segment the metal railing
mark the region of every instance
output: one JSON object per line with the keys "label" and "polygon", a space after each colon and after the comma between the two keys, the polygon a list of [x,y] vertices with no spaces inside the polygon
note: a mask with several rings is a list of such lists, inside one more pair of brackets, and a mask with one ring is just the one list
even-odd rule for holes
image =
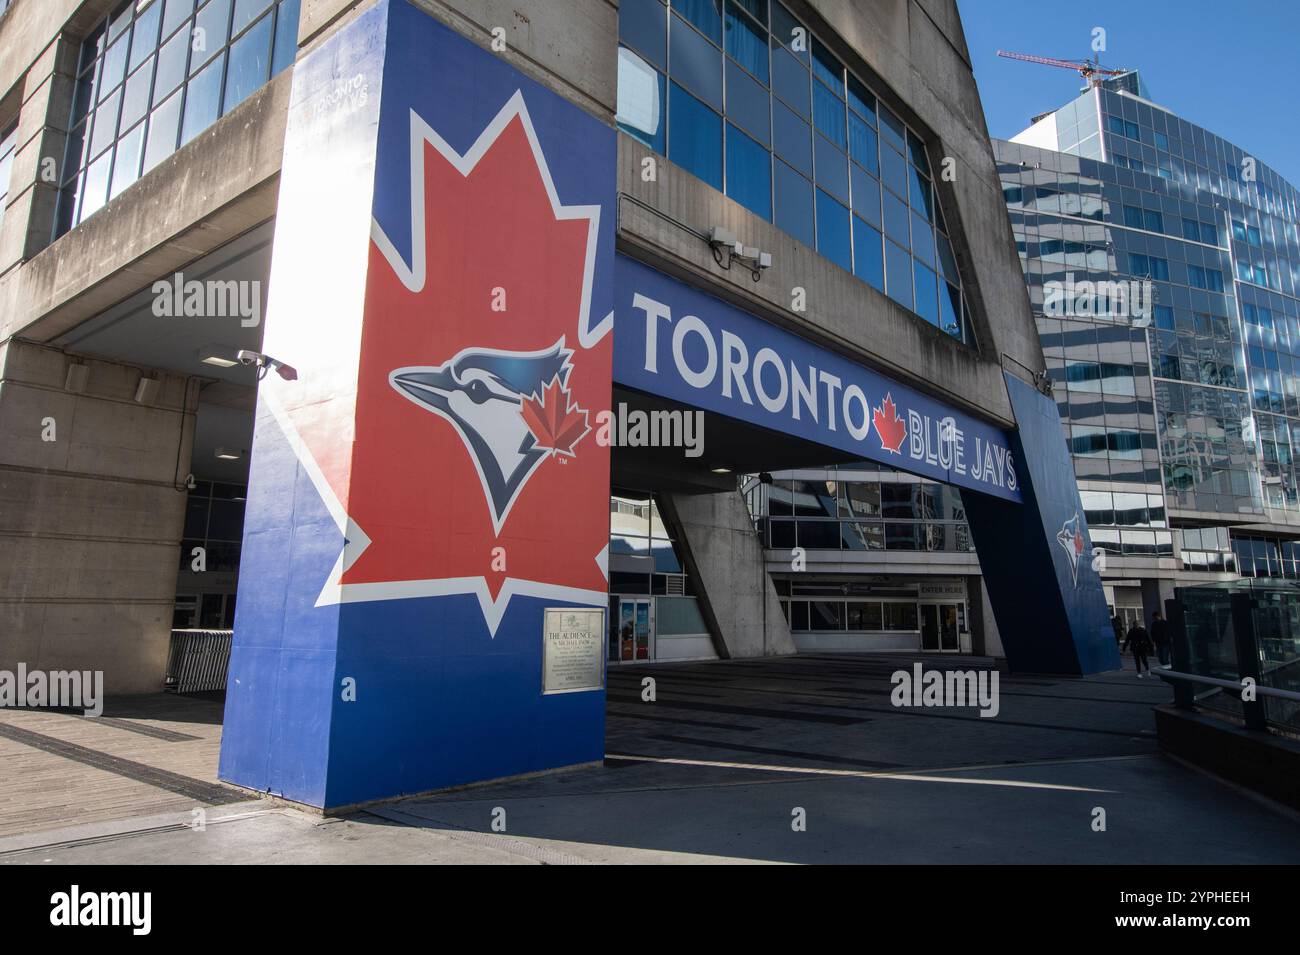
{"label": "metal railing", "polygon": [[164,691],[181,694],[221,690],[225,690],[233,634],[232,630],[183,629],[172,631]]}

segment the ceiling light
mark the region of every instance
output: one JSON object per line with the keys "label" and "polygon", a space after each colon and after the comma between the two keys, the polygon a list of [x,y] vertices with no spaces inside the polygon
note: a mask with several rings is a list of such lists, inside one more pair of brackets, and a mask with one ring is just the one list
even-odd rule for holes
{"label": "ceiling light", "polygon": [[720,474],[727,474],[731,473],[731,469],[722,467],[717,468],[713,468],[711,473]]}
{"label": "ceiling light", "polygon": [[199,349],[198,354],[199,360],[204,364],[222,368],[235,367],[239,362],[234,349],[218,344],[208,344]]}
{"label": "ceiling light", "polygon": [[238,460],[242,458],[244,452],[237,450],[231,450],[219,447],[215,450],[215,458],[222,460]]}

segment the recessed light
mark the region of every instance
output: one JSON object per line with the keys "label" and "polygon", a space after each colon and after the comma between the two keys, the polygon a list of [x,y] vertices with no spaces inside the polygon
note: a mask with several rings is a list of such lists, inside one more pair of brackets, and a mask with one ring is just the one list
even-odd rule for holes
{"label": "recessed light", "polygon": [[215,458],[222,460],[239,460],[243,455],[243,451],[225,449],[225,448],[218,447],[215,452]]}
{"label": "recessed light", "polygon": [[235,367],[238,363],[236,360],[224,358],[216,355],[210,355],[202,358],[201,361],[205,364],[225,368]]}
{"label": "recessed light", "polygon": [[198,351],[198,356],[201,363],[222,368],[230,368],[239,364],[238,359],[233,349],[221,344],[212,343],[202,346]]}
{"label": "recessed light", "polygon": [[720,474],[726,474],[731,473],[731,469],[719,467],[720,468],[713,468],[711,473]]}

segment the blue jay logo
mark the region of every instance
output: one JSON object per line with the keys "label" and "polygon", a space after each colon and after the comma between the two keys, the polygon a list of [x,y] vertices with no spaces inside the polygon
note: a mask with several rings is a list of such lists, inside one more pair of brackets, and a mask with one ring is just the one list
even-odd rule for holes
{"label": "blue jay logo", "polygon": [[552,450],[540,444],[524,413],[525,404],[538,402],[553,382],[565,389],[571,369],[572,350],[565,348],[563,336],[553,346],[532,353],[468,347],[440,366],[416,366],[394,369],[388,381],[402,396],[449,421],[462,439],[481,480],[496,532],[500,531],[526,482]]}
{"label": "blue jay logo", "polygon": [[1073,583],[1077,586],[1077,576],[1078,564],[1084,550],[1084,540],[1079,515],[1076,511],[1072,517],[1064,522],[1056,537],[1057,542],[1065,551],[1070,562]]}

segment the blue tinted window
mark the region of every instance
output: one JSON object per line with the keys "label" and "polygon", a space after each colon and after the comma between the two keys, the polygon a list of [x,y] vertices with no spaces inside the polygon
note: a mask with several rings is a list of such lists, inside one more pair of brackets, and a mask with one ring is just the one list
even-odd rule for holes
{"label": "blue tinted window", "polygon": [[841,149],[847,149],[845,127],[845,111],[844,102],[833,95],[825,86],[819,82],[814,85],[814,122],[816,127]]}
{"label": "blue tinted window", "polygon": [[890,143],[901,153],[905,148],[905,128],[900,119],[883,105],[879,105],[880,131],[886,142]]}
{"label": "blue tinted window", "polygon": [[[230,0],[210,0],[199,11],[194,22],[194,40],[191,44],[190,72],[192,76],[218,52],[224,47],[228,38],[230,7]],[[185,112],[189,114],[188,104]]]}
{"label": "blue tinted window", "polygon": [[802,116],[809,117],[810,101],[809,75],[807,69],[799,63],[791,53],[780,46],[772,49],[773,91]]}
{"label": "blue tinted window", "polygon": [[663,75],[658,73],[638,54],[627,48],[620,48],[618,68],[618,109],[616,118],[620,128],[659,153],[664,153],[666,130],[664,120],[665,82]]}
{"label": "blue tinted window", "polygon": [[880,188],[877,181],[856,165],[851,165],[853,210],[879,229],[881,222],[880,199]]}
{"label": "blue tinted window", "polygon": [[811,131],[810,127],[782,104],[776,100],[772,101],[773,135],[776,154],[789,162],[806,175],[811,176],[812,170],[811,162],[812,152]]}
{"label": "blue tinted window", "polygon": [[903,156],[892,148],[882,146],[880,151],[881,169],[880,177],[883,184],[887,186],[899,196],[907,195],[908,166]]}
{"label": "blue tinted window", "polygon": [[771,201],[770,155],[766,149],[729,123],[727,129],[727,191],[730,196],[756,214],[770,220],[772,216]]}
{"label": "blue tinted window", "polygon": [[886,257],[886,291],[889,296],[909,309],[913,307],[912,259],[906,250],[892,242],[885,241]]}
{"label": "blue tinted window", "polygon": [[887,235],[905,248],[910,247],[909,230],[909,213],[906,205],[890,192],[886,190],[883,194],[883,212],[884,230]]}
{"label": "blue tinted window", "polygon": [[183,145],[212,123],[219,115],[224,52],[207,67],[191,79],[186,90],[186,99],[182,123],[181,144]]}
{"label": "blue tinted window", "polygon": [[264,17],[231,46],[223,112],[231,110],[269,79],[273,17]]}
{"label": "blue tinted window", "polygon": [[768,82],[768,41],[766,32],[747,16],[738,10],[735,3],[729,3],[727,14],[727,52],[741,65],[765,84]]}
{"label": "blue tinted window", "polygon": [[850,271],[852,270],[850,226],[848,209],[820,189],[816,193],[817,211],[817,248],[820,253]]}
{"label": "blue tinted window", "polygon": [[1142,228],[1143,223],[1142,214],[1142,210],[1138,207],[1126,205],[1123,207],[1124,223],[1127,227],[1136,228]]}
{"label": "blue tinted window", "polygon": [[850,114],[848,123],[851,157],[873,174],[878,175],[878,168],[877,135],[874,129],[858,116]]}
{"label": "blue tinted window", "polygon": [[673,78],[716,109],[722,109],[722,55],[720,51],[678,17],[673,16],[671,27],[671,70]]}
{"label": "blue tinted window", "polygon": [[1157,232],[1163,232],[1163,220],[1160,212],[1151,210],[1143,210],[1143,225],[1146,230]]}
{"label": "blue tinted window", "polygon": [[650,62],[661,69],[666,69],[666,40],[667,22],[664,5],[658,0],[623,0],[619,6],[619,38],[639,52]]}
{"label": "blue tinted window", "polygon": [[912,208],[922,215],[928,220],[932,221],[934,217],[933,193],[930,180],[914,167],[909,167],[909,197]]}
{"label": "blue tinted window", "polygon": [[810,247],[814,247],[812,184],[780,160],[774,163],[775,177],[775,220],[777,225]]}
{"label": "blue tinted window", "polygon": [[1184,238],[1192,241],[1200,241],[1200,225],[1198,221],[1193,219],[1184,218],[1182,219],[1183,235]]}
{"label": "blue tinted window", "polygon": [[936,274],[931,270],[918,262],[914,266],[915,274],[915,302],[914,309],[916,313],[934,325],[940,325],[937,297],[938,291]]}
{"label": "blue tinted window", "polygon": [[853,220],[854,238],[854,271],[857,276],[883,292],[885,288],[884,281],[882,238],[877,230],[855,216]]}
{"label": "blue tinted window", "polygon": [[842,98],[844,94],[844,71],[843,67],[832,53],[817,39],[813,37],[812,46],[812,63],[814,75],[830,89]]}
{"label": "blue tinted window", "polygon": [[848,184],[848,161],[843,153],[821,136],[816,135],[816,182],[846,203],[849,199]]}
{"label": "blue tinted window", "polygon": [[934,233],[929,221],[913,212],[911,217],[912,233],[912,245],[913,251],[918,258],[931,266],[934,266]]}
{"label": "blue tinted window", "polygon": [[232,35],[236,35],[270,6],[272,0],[235,0],[232,18]]}
{"label": "blue tinted window", "polygon": [[1219,245],[1219,239],[1216,225],[1200,223],[1201,233],[1201,241],[1208,244]]}
{"label": "blue tinted window", "polygon": [[876,123],[876,99],[864,85],[851,74],[848,75],[848,98],[849,106],[859,115],[874,127]]}
{"label": "blue tinted window", "polygon": [[776,2],[771,5],[771,27],[773,40],[790,47],[794,46],[794,41],[797,35],[802,37],[801,49],[797,54],[804,62],[808,62],[808,31],[789,12],[782,4]]}
{"label": "blue tinted window", "polygon": [[670,89],[669,115],[670,119],[669,144],[669,159],[719,190],[722,184],[721,117],[673,82]]}
{"label": "blue tinted window", "polygon": [[727,62],[726,115],[749,133],[765,144],[770,144],[770,98],[767,90],[731,61]]}
{"label": "blue tinted window", "polygon": [[[721,10],[721,0],[673,0],[672,5],[675,10],[684,16],[699,28],[701,32],[717,43],[721,42],[722,17]],[[672,72],[677,73],[675,64]]]}
{"label": "blue tinted window", "polygon": [[[263,85],[277,71],[292,62],[296,50],[300,0],[208,0],[200,5],[191,0],[154,0],[121,4],[91,32],[82,46],[57,216],[57,231],[63,232],[100,207],[107,197],[118,193]],[[85,188],[93,190],[87,199],[78,196]]]}

